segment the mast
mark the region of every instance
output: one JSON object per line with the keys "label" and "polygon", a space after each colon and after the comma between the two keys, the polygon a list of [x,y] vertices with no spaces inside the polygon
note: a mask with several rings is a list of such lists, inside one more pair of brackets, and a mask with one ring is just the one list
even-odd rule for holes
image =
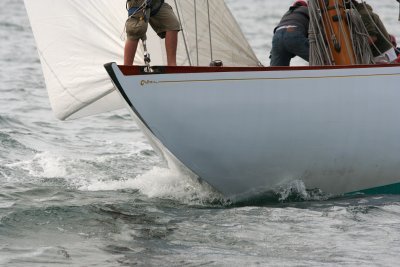
{"label": "mast", "polygon": [[351,65],[356,64],[356,58],[353,47],[352,42],[351,36],[349,28],[348,19],[346,15],[345,6],[345,0],[317,0],[320,7],[321,14],[327,42],[331,52],[332,61],[334,65]]}

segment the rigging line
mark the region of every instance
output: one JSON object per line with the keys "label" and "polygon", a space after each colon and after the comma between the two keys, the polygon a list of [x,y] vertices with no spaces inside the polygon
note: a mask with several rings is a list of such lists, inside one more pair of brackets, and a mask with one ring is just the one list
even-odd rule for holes
{"label": "rigging line", "polygon": [[[318,27],[319,33],[320,31],[319,37],[320,37],[319,41],[319,45],[323,48],[324,52],[320,51],[321,57],[326,60],[324,60],[323,65],[327,64],[331,65],[335,65],[334,64],[333,54],[331,46],[326,44],[327,39],[326,32],[325,28],[326,30],[325,20],[321,18],[321,11],[320,4],[319,2],[314,4],[317,6],[315,7],[317,11],[318,10],[320,11],[315,14],[315,23]],[[321,23],[319,22],[322,22],[322,26],[321,28]]]}
{"label": "rigging line", "polygon": [[[316,11],[320,10],[319,5],[320,4],[315,1],[317,0],[312,0],[311,3],[311,16],[312,20],[311,23],[311,27],[317,35],[316,37],[315,35],[316,41],[317,50],[316,52],[318,57],[321,62],[319,63],[321,65],[329,64],[332,65],[332,61],[330,60],[332,59],[327,56],[330,54],[332,55],[332,53],[329,46],[326,46],[324,42],[325,38],[324,37],[324,32],[322,28],[321,27],[320,21],[324,21],[319,19],[321,14]],[[317,62],[314,63],[319,64]]]}
{"label": "rigging line", "polygon": [[351,2],[347,12],[348,24],[351,30],[351,38],[357,63],[360,64],[370,64],[374,63],[370,46],[368,43],[369,36],[359,13]]}
{"label": "rigging line", "polygon": [[196,50],[197,62],[197,66],[199,66],[199,54],[198,37],[198,31],[197,14],[197,2],[198,1],[194,0],[194,12],[195,24],[195,28],[196,44]]}
{"label": "rigging line", "polygon": [[[330,33],[333,37],[337,38],[336,37],[334,33],[334,28],[331,20],[327,19],[327,26],[329,26]],[[328,18],[329,17],[329,13],[328,6],[324,5],[322,6],[323,12],[323,13],[327,14]],[[326,3],[329,4],[329,2]]]}
{"label": "rigging line", "polygon": [[337,15],[338,25],[338,36],[337,36],[339,44],[343,43],[342,42],[343,36],[345,35],[342,23],[342,17],[340,11],[339,0],[334,0],[334,7]]}
{"label": "rigging line", "polygon": [[[327,59],[327,64],[329,62],[330,66],[334,64],[333,56],[333,52],[332,51],[331,46],[325,44],[325,40],[327,40],[326,32],[327,26],[324,19],[319,18],[322,14],[320,4],[321,3],[314,0],[315,8],[315,23],[317,26],[320,33],[320,46],[321,44],[325,51],[326,52],[322,55]],[[320,23],[318,21],[322,22],[322,28]],[[319,10],[319,12],[316,11]]]}
{"label": "rigging line", "polygon": [[178,0],[174,0],[175,5],[178,18],[181,29],[182,34],[184,43],[187,56],[189,63],[190,66],[192,66],[192,64],[189,49],[188,49],[186,37],[185,32],[182,26],[182,22],[178,6],[177,1]]}
{"label": "rigging line", "polygon": [[[309,27],[311,32],[310,34],[314,44],[310,43],[310,48],[312,48],[311,55],[313,56],[312,65],[325,65],[327,64],[332,65],[332,62],[328,55],[330,54],[330,50],[328,51],[327,47],[324,42],[325,39],[319,21],[320,13],[316,10],[320,10],[318,4],[314,1],[310,1],[310,11],[311,22]],[[311,47],[315,44],[315,48]]]}
{"label": "rigging line", "polygon": [[[322,24],[323,32],[326,37],[328,37],[327,35],[327,31],[330,30],[330,32],[331,36],[335,38],[335,37],[332,24],[329,20],[325,20],[323,19],[321,20]],[[328,50],[330,54],[330,60],[332,66],[333,64],[334,66],[335,62],[333,55],[333,52],[331,46],[328,46]],[[318,2],[319,10],[320,8],[321,16],[323,13],[327,14],[328,10],[326,6],[327,5],[322,5],[322,7],[320,6],[320,2]],[[328,42],[332,41],[332,39],[330,40],[326,39]]]}
{"label": "rigging line", "polygon": [[212,39],[211,26],[210,13],[209,0],[207,0],[207,4],[208,20],[209,31],[210,45],[210,49],[211,63],[213,60],[213,52]]}
{"label": "rigging line", "polygon": [[311,66],[316,65],[322,65],[324,61],[321,57],[320,49],[319,44],[319,39],[318,37],[320,33],[318,30],[318,24],[316,28],[315,20],[316,16],[315,14],[315,10],[314,1],[310,1],[309,4],[310,22],[308,32],[309,36],[310,52],[310,58],[309,62]]}
{"label": "rigging line", "polygon": [[[346,46],[347,52],[349,59],[351,59],[351,64],[353,65],[355,64],[354,59],[355,61],[354,53],[352,56],[350,47],[354,48],[352,44],[350,46],[349,41],[349,40],[346,35],[345,26],[343,23],[341,9],[340,11],[340,6],[337,0],[335,2],[335,8],[337,12],[339,20],[339,23],[341,34],[344,38],[343,39]],[[347,18],[346,12],[345,15]],[[342,39],[341,37],[340,39]]]}
{"label": "rigging line", "polygon": [[[393,46],[390,40],[387,39],[385,35],[378,26],[375,22],[373,18],[372,17],[371,13],[367,8],[366,2],[364,1],[362,1],[362,3],[364,7],[367,11],[367,13],[371,21],[375,27],[387,43],[391,45],[393,48]],[[375,48],[376,48],[378,52],[383,53],[387,51],[385,51],[381,52],[373,42]]]}
{"label": "rigging line", "polygon": [[400,1],[398,1],[399,3],[399,16],[398,21],[400,21]]}
{"label": "rigging line", "polygon": [[321,54],[321,50],[319,46],[319,39],[318,37],[320,34],[318,27],[315,22],[316,21],[315,6],[314,7],[315,2],[314,1],[310,1],[309,3],[310,21],[309,27],[308,32],[309,30],[310,56],[310,65],[322,65],[324,61]]}
{"label": "rigging line", "polygon": [[[384,38],[384,35],[382,34],[377,26],[374,21],[369,11],[366,6],[365,2],[363,0],[362,3],[364,7],[367,11],[367,14],[370,20],[374,25],[376,29],[380,32],[380,33]],[[375,42],[370,41],[372,45],[381,55],[382,53],[378,47],[376,46]],[[364,23],[364,27],[367,32],[368,32],[367,27],[366,29],[365,25]],[[368,33],[368,37],[370,40],[370,36]]]}
{"label": "rigging line", "polygon": [[[132,13],[133,14],[129,16],[128,19],[134,16],[134,15],[139,13],[140,12],[141,12],[146,9],[148,5],[147,1],[145,1]],[[127,11],[129,11],[128,8],[128,3],[127,1],[126,7]]]}
{"label": "rigging line", "polygon": [[322,51],[320,44],[321,36],[322,36],[320,26],[318,22],[318,16],[316,11],[317,9],[315,1],[309,1],[310,23],[308,31],[309,31],[310,49],[310,61],[309,61],[311,66],[320,65],[324,65],[325,60]]}
{"label": "rigging line", "polygon": [[352,47],[354,55],[355,63],[357,64],[361,64],[362,61],[359,61],[359,59],[358,55],[360,54],[357,52],[361,50],[358,42],[357,42],[355,34],[357,29],[356,29],[355,25],[352,20],[354,20],[350,17],[352,16],[351,11],[346,9],[346,5],[347,3],[348,2],[344,1],[345,7],[345,13],[346,23],[347,23],[350,36],[351,47]]}
{"label": "rigging line", "polygon": [[[328,36],[328,31],[329,29],[327,23],[323,18],[323,13],[327,11],[323,9],[325,8],[324,7],[320,5],[320,2],[316,0],[313,1],[315,1],[316,9],[316,20],[315,22],[317,26],[318,24],[318,28],[320,32],[320,36],[323,38],[324,42],[330,43],[329,42],[331,41],[327,38]],[[328,44],[328,46],[326,46],[328,51],[329,51],[329,55],[327,54],[326,56],[330,57],[331,64],[333,64],[333,53],[331,48]]]}

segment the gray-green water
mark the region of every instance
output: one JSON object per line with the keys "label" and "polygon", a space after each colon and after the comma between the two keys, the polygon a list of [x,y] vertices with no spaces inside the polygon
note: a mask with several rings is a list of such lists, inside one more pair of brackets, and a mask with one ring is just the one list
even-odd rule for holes
{"label": "gray-green water", "polygon": [[[235,205],[221,201],[210,191],[167,168],[151,148],[125,110],[69,122],[56,121],[51,111],[32,34],[22,0],[0,0],[0,262],[1,266],[245,266],[397,266],[400,259],[400,197],[387,195],[368,197],[343,197],[330,199],[326,196],[305,192],[300,181],[279,192],[273,198]],[[229,4],[260,59],[267,65],[273,26],[291,1],[276,1],[254,0],[247,1],[229,0]],[[372,1],[392,33],[400,37],[397,2],[392,0]]]}

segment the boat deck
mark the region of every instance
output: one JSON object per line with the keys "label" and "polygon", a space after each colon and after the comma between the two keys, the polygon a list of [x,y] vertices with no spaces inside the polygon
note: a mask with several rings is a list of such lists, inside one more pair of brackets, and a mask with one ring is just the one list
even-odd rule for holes
{"label": "boat deck", "polygon": [[134,75],[168,74],[179,73],[204,73],[227,72],[253,72],[257,71],[261,72],[266,71],[287,71],[310,70],[340,69],[361,68],[382,68],[398,67],[400,66],[399,62],[395,64],[380,64],[358,65],[347,65],[325,66],[299,66],[277,67],[227,67],[189,66],[151,66],[153,72],[149,72],[146,70],[147,66],[140,65],[128,66],[120,65],[118,66],[123,74],[127,76]]}

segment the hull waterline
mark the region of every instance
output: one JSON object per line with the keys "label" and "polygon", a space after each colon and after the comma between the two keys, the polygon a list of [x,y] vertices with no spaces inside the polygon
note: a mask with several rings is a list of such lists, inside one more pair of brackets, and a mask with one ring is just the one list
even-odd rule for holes
{"label": "hull waterline", "polygon": [[267,69],[263,71],[232,70],[204,73],[161,73],[126,75],[114,62],[106,65],[107,71],[153,146],[158,150],[171,156],[172,160],[199,177],[230,199],[240,199],[272,190],[296,180],[302,180],[308,189],[318,188],[328,193],[341,194],[371,189],[400,183],[400,126],[398,117],[400,113],[399,66],[379,67]]}

